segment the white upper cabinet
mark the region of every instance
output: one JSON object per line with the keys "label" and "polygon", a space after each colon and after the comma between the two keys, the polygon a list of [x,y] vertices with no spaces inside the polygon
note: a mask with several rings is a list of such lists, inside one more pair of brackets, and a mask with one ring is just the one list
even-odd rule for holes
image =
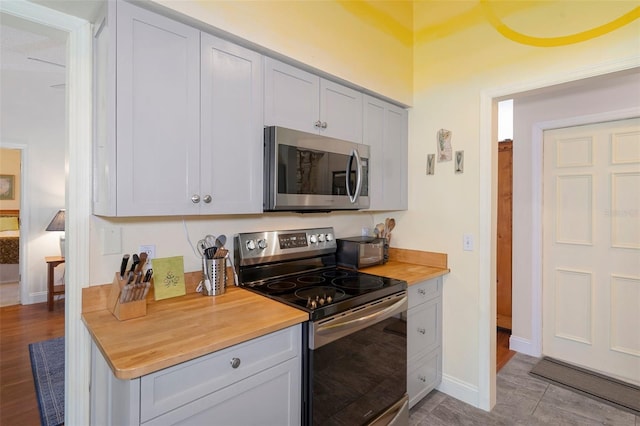
{"label": "white upper cabinet", "polygon": [[370,210],[406,210],[408,206],[407,196],[408,164],[408,114],[407,110],[370,96],[364,94],[364,116],[363,123],[364,143],[370,146],[369,176],[370,200]]}
{"label": "white upper cabinet", "polygon": [[259,55],[204,34],[201,47],[201,32],[196,29],[125,2],[108,2],[107,24],[96,36],[96,139],[94,197],[94,214],[112,216],[178,215],[220,213],[251,213],[261,211],[262,153],[262,67]]}
{"label": "white upper cabinet", "polygon": [[202,37],[201,128],[201,168],[200,192],[204,197],[211,195],[211,202],[201,201],[201,212],[206,213],[261,213],[263,206],[263,128],[262,124],[263,104],[262,56],[255,52],[204,33]]}
{"label": "white upper cabinet", "polygon": [[362,144],[362,94],[357,91],[325,79],[271,58],[265,58],[265,101],[264,122],[265,126],[275,125],[350,141]]}

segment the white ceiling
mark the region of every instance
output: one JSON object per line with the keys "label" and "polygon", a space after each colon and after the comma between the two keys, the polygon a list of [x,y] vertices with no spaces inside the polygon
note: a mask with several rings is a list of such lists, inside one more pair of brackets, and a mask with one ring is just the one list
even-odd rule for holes
{"label": "white ceiling", "polygon": [[31,89],[35,90],[53,86],[58,87],[66,81],[66,33],[6,14],[0,13],[0,69],[3,87],[9,81],[13,84],[19,84],[20,76],[29,74],[31,84],[33,84],[33,76],[40,77]]}

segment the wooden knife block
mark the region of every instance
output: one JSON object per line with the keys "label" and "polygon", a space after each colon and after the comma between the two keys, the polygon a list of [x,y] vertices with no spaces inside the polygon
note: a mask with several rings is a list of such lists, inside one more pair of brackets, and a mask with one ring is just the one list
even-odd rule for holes
{"label": "wooden knife block", "polygon": [[125,303],[119,303],[120,295],[123,288],[127,283],[126,279],[120,279],[120,274],[116,271],[107,302],[107,308],[117,319],[121,321],[145,316],[147,313],[147,305],[146,298],[141,300],[133,301]]}

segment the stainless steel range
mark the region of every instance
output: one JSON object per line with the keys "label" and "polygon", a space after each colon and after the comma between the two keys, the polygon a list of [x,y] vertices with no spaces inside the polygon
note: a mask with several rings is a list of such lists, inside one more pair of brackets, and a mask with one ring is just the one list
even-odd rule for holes
{"label": "stainless steel range", "polygon": [[235,236],[234,247],[240,286],[309,313],[309,321],[303,325],[303,425],[406,425],[408,421],[408,400],[406,392],[406,336],[407,282],[340,268],[336,263],[336,242],[332,227],[294,230],[242,233]]}

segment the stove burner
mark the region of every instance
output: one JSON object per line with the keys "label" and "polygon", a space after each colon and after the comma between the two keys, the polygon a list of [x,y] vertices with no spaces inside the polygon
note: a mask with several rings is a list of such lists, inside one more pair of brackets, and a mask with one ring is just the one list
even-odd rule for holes
{"label": "stove burner", "polygon": [[315,284],[320,283],[325,281],[325,278],[316,275],[312,275],[310,276],[302,276],[297,278],[297,281],[301,283],[308,284]]}
{"label": "stove burner", "polygon": [[295,291],[295,296],[303,300],[307,300],[306,307],[312,309],[333,303],[334,301],[339,300],[345,295],[344,291],[333,287],[323,286],[319,286],[315,287],[311,287],[300,289]]}
{"label": "stove burner", "polygon": [[278,290],[276,291],[288,290],[296,287],[296,284],[292,282],[286,281],[280,281],[272,283],[271,283],[266,286],[271,290]]}
{"label": "stove burner", "polygon": [[333,279],[332,283],[338,287],[349,289],[369,290],[373,289],[382,288],[384,284],[382,278],[373,276],[357,276],[353,277],[341,277]]}
{"label": "stove burner", "polygon": [[336,270],[338,269],[334,270],[328,271],[322,273],[322,275],[328,278],[335,278],[344,277],[350,274],[346,271]]}

